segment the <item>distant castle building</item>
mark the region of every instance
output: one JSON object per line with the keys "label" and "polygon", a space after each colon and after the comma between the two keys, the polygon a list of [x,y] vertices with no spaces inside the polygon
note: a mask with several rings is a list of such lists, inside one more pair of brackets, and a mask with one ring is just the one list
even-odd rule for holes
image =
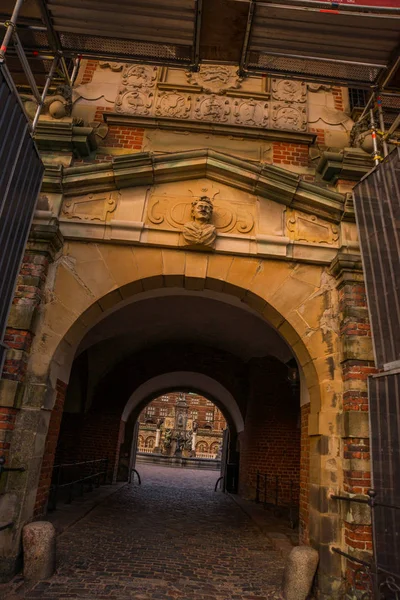
{"label": "distant castle building", "polygon": [[181,393],[177,392],[163,395],[152,401],[142,412],[139,417],[138,452],[147,453],[157,453],[169,456],[195,457],[202,458],[220,458],[222,447],[223,432],[227,424],[221,412],[213,403],[202,396],[194,393]]}

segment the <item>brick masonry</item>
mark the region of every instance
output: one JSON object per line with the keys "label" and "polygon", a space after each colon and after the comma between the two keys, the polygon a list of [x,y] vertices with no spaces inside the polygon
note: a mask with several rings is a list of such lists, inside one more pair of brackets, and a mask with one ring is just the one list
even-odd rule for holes
{"label": "brick masonry", "polygon": [[66,463],[107,458],[110,479],[115,479],[120,447],[124,436],[124,424],[121,420],[121,410],[116,404],[100,411],[94,409],[83,415],[79,413],[64,413],[60,429],[59,442],[56,451],[56,462]]}
{"label": "brick masonry", "polygon": [[[359,281],[353,281],[345,280],[339,288],[339,306],[341,317],[341,336],[343,343],[343,349],[342,376],[344,384],[343,403],[343,411],[351,416],[358,413],[363,419],[368,412],[368,376],[376,372],[373,362],[364,357],[366,340],[371,337],[371,330],[368,316],[366,292],[364,284]],[[371,486],[370,457],[369,437],[360,437],[359,432],[350,428],[342,441],[344,465],[343,476],[343,491],[351,495],[356,494],[366,494]],[[365,522],[359,523],[354,518],[353,514],[346,513],[344,524],[345,530],[345,541],[349,551],[359,552],[372,551],[372,534],[371,525]],[[352,564],[347,564],[348,576],[352,569]],[[356,349],[360,350],[358,358]]]}
{"label": "brick masonry", "polygon": [[46,255],[27,251],[24,255],[18,279],[9,321],[10,325],[6,330],[5,337],[5,343],[9,348],[6,354],[2,378],[22,382],[25,377],[26,369],[33,336],[32,328],[35,312],[41,301],[49,263],[49,259]]}
{"label": "brick masonry", "polygon": [[240,449],[240,494],[250,499],[255,499],[257,470],[268,475],[270,489],[275,493],[275,477],[279,477],[279,498],[286,504],[290,499],[290,481],[293,482],[294,499],[298,502],[300,471],[300,431],[299,398],[297,392],[294,396],[286,379],[288,370],[283,364],[271,359],[251,360],[250,390],[244,431],[241,438]]}
{"label": "brick masonry", "polygon": [[309,151],[308,146],[304,144],[300,144],[277,142],[273,142],[273,163],[279,165],[290,165],[302,167],[309,167]]}

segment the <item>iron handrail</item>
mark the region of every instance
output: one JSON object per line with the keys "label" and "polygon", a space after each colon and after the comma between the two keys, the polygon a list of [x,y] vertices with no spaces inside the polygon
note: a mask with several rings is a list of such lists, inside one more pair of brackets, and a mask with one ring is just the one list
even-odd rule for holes
{"label": "iron handrail", "polygon": [[[61,463],[53,467],[53,474],[52,479],[56,480],[50,485],[49,496],[49,505],[53,511],[57,508],[58,497],[60,489],[68,489],[69,491],[67,502],[72,503],[74,492],[74,486],[80,483],[80,495],[83,495],[85,482],[90,484],[90,492],[93,488],[93,481],[98,488],[100,485],[100,478],[103,477],[103,485],[106,481],[108,472],[108,458],[96,459],[86,461],[81,461],[74,463]],[[62,477],[65,471],[72,467],[81,467],[84,466],[91,466],[91,472],[80,477],[76,477],[70,481],[63,482]],[[99,464],[104,464],[103,468],[94,469],[93,466]]]}
{"label": "iron handrail", "polygon": [[25,467],[5,467],[6,459],[3,455],[0,458],[0,478],[3,472],[25,472]]}

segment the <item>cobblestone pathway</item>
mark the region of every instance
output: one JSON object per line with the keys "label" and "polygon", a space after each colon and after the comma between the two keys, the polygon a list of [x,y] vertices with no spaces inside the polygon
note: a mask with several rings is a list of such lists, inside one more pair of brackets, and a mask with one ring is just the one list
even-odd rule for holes
{"label": "cobblestone pathway", "polygon": [[57,574],[47,581],[39,583],[29,591],[20,590],[13,598],[60,600],[75,598],[87,600],[113,599],[120,600],[268,600],[279,597],[278,590],[282,575],[283,562],[266,537],[232,499],[221,493],[214,493],[213,489],[218,473],[139,465],[143,486],[126,486],[122,488],[58,538],[59,564]]}

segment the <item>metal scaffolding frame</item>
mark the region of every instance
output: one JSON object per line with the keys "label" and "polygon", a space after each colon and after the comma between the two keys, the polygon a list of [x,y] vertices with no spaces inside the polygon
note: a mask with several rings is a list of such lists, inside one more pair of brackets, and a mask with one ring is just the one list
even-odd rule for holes
{"label": "metal scaffolding frame", "polygon": [[[202,16],[207,3],[213,1],[217,4],[224,0],[156,0],[150,4],[142,4],[140,0],[117,0],[111,11],[106,0],[32,0],[37,12],[35,18],[22,15],[24,0],[16,0],[11,17],[3,22],[5,34],[0,50],[0,64],[4,64],[7,51],[18,58],[27,82],[38,105],[32,128],[34,132],[55,74],[59,71],[67,85],[73,85],[82,58],[183,67],[196,72],[201,63],[209,60],[203,47],[207,41],[207,34],[202,27]],[[371,94],[367,106],[359,120],[365,119],[368,113],[374,144],[378,130],[383,140],[383,155],[388,154],[380,98],[387,91],[395,75],[400,79],[400,8],[397,0],[364,0],[333,2],[326,0],[285,0],[279,3],[274,0],[231,0],[231,5],[237,4],[248,5],[246,22],[242,22],[242,42],[237,62],[241,76],[268,74],[272,76],[371,88]],[[32,68],[33,61],[42,61],[46,75],[41,93]],[[354,48],[349,46],[341,50],[350,26],[354,32]],[[325,42],[308,40],[321,29]],[[374,146],[374,160],[379,161],[378,147]],[[379,131],[375,123],[374,106],[379,124]],[[371,43],[368,32],[373,32],[375,36]],[[332,56],[333,45],[338,51]],[[137,27],[131,34],[132,23]],[[66,63],[72,60],[73,68]]]}

